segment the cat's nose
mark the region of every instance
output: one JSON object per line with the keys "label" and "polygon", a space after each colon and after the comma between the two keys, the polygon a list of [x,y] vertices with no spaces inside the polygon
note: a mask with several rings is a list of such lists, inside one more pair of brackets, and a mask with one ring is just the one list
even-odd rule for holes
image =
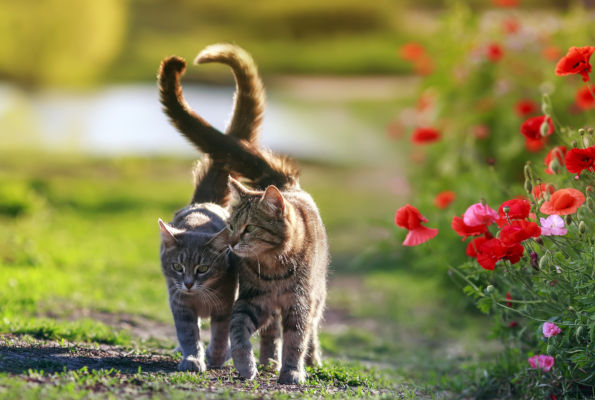
{"label": "cat's nose", "polygon": [[236,247],[234,246],[239,242],[239,238],[237,237],[231,237],[229,241],[229,244],[230,248]]}
{"label": "cat's nose", "polygon": [[188,290],[189,289],[193,286],[193,283],[191,282],[185,282],[184,284]]}

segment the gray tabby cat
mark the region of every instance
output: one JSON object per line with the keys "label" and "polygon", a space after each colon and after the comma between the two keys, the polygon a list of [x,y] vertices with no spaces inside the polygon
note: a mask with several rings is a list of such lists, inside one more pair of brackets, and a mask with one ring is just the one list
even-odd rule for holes
{"label": "gray tabby cat", "polygon": [[[200,372],[205,371],[204,352],[200,339],[199,318],[211,317],[212,340],[205,354],[209,368],[220,368],[229,357],[229,326],[232,305],[237,291],[237,270],[232,259],[228,256],[227,235],[218,234],[225,230],[228,213],[225,207],[228,201],[228,176],[232,172],[227,164],[218,159],[208,160],[195,171],[195,191],[189,205],[176,213],[172,222],[168,225],[159,219],[162,240],[161,249],[162,270],[168,286],[170,305],[182,354],[179,369]],[[217,61],[231,66],[237,83],[234,114],[227,130],[228,135],[253,143],[257,140],[262,114],[262,84],[255,68],[250,68],[250,61],[241,49],[231,46],[211,46],[198,55],[196,62],[201,63]],[[173,57],[163,61],[159,73],[160,93],[164,109],[174,124],[178,125],[180,118],[177,107],[176,73],[185,67],[184,61]],[[272,329],[269,341],[275,340],[280,334]]]}
{"label": "gray tabby cat", "polygon": [[[222,134],[195,114],[184,101],[179,81],[184,69],[184,62],[172,63],[172,76],[169,83],[168,113],[179,130],[199,149],[229,167],[231,171],[241,171],[255,190],[248,189],[235,180],[230,180],[233,205],[228,231],[221,232],[218,240],[227,240],[233,253],[239,257],[239,296],[233,307],[231,327],[231,349],[235,367],[243,378],[253,379],[257,372],[249,338],[259,329],[262,337],[260,362],[279,362],[279,342],[274,340],[279,328],[276,318],[283,317],[283,338],[282,361],[279,383],[296,384],[305,381],[304,364],[315,365],[320,363],[318,328],[326,298],[326,277],[329,258],[326,233],[314,201],[307,193],[300,189],[297,179],[298,171],[289,160],[259,149],[250,144]],[[239,118],[237,109],[234,118]]]}

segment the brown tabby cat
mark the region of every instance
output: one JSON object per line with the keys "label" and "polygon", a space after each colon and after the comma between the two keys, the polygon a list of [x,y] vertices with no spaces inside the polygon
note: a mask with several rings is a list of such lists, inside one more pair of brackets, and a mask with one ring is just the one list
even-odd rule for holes
{"label": "brown tabby cat", "polygon": [[[278,383],[295,384],[305,381],[304,364],[319,365],[320,359],[317,332],[326,299],[326,277],[329,258],[326,233],[314,201],[297,183],[297,171],[289,161],[259,150],[230,136],[223,135],[193,113],[183,99],[179,79],[184,67],[182,63],[175,78],[175,100],[172,96],[172,107],[176,113],[175,123],[179,130],[200,149],[250,179],[256,191],[248,189],[232,179],[230,183],[233,204],[229,224],[228,240],[232,251],[239,256],[239,296],[233,307],[231,327],[231,349],[235,367],[243,378],[253,379],[257,372],[249,336],[260,329],[275,329],[271,323],[278,314],[282,317],[283,335],[282,364]],[[264,357],[274,361],[278,359],[278,347],[274,344],[261,350],[261,362]]]}
{"label": "brown tabby cat", "polygon": [[[179,366],[180,370],[205,371],[204,354],[200,341],[199,318],[211,317],[212,340],[206,354],[208,367],[220,367],[229,357],[229,324],[232,304],[237,290],[237,269],[228,254],[227,235],[218,233],[225,230],[228,213],[225,208],[229,192],[227,185],[230,170],[226,163],[219,160],[208,160],[197,170],[195,191],[190,204],[176,213],[170,225],[159,220],[162,238],[161,255],[162,268],[169,290],[170,304],[183,357]],[[211,46],[199,54],[196,62],[208,62],[217,61],[231,66],[237,83],[234,114],[227,130],[229,135],[252,143],[256,141],[261,121],[263,97],[262,84],[252,61],[241,49],[231,46]],[[185,63],[177,58],[170,58],[163,61],[159,74],[162,102],[165,110],[176,126],[181,119],[177,113],[176,75]],[[271,347],[280,334],[273,323],[267,335],[263,336],[264,347]]]}
{"label": "brown tabby cat", "polygon": [[308,194],[296,186],[276,187],[271,185],[264,191],[252,191],[231,179],[232,209],[228,224],[230,229],[230,245],[233,252],[241,258],[239,269],[240,289],[239,296],[233,307],[231,326],[231,349],[235,367],[244,378],[252,379],[257,373],[249,339],[251,334],[267,323],[279,311],[282,318],[283,334],[282,366],[278,383],[295,384],[304,382],[304,361],[309,365],[318,365],[320,361],[318,337],[318,326],[322,315],[326,297],[326,280],[328,261],[328,250],[326,233],[314,201]]}

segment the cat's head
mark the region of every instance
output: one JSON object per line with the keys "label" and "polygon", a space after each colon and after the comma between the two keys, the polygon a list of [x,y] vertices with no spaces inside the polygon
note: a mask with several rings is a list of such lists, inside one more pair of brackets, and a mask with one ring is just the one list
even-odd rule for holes
{"label": "cat's head", "polygon": [[236,180],[230,177],[229,185],[231,197],[231,214],[228,220],[229,238],[230,249],[238,256],[252,258],[270,252],[275,252],[284,246],[287,240],[289,222],[287,218],[287,206],[286,201],[280,191],[275,186],[271,185],[264,191],[253,191],[248,189]]}
{"label": "cat's head", "polygon": [[187,230],[177,228],[158,219],[161,236],[161,249],[160,254],[163,274],[168,282],[168,286],[173,287],[180,293],[202,295],[207,299],[210,285],[226,275],[229,267],[227,262],[228,242],[228,233],[226,229],[216,234],[201,232],[200,228]]}

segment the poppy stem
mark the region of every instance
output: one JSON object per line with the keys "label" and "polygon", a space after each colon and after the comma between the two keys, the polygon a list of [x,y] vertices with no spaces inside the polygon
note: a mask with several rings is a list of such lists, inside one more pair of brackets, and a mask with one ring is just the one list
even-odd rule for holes
{"label": "poppy stem", "polygon": [[449,266],[450,270],[454,272],[465,281],[472,287],[476,290],[476,291],[481,297],[485,297],[485,296],[481,290],[463,274],[456,268]]}

